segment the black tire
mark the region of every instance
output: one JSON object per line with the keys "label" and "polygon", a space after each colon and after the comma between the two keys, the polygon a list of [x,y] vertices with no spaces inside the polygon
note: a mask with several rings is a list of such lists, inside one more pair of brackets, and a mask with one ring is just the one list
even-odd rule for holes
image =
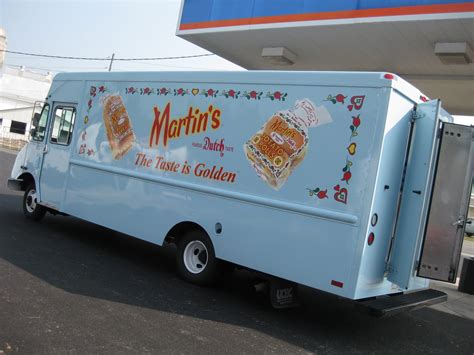
{"label": "black tire", "polygon": [[25,191],[23,199],[23,210],[25,217],[32,220],[37,221],[41,220],[45,215],[46,211],[46,207],[37,204],[36,197],[36,188],[34,182],[28,185]]}
{"label": "black tire", "polygon": [[178,241],[177,258],[177,271],[182,278],[187,281],[201,286],[208,285],[215,283],[218,279],[220,267],[220,261],[216,259],[214,249],[211,241],[205,232],[198,230],[193,230],[188,232]]}

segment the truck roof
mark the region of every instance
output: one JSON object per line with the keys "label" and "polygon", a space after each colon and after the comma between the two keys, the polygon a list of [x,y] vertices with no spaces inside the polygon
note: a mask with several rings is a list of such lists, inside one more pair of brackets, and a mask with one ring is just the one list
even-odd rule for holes
{"label": "truck roof", "polygon": [[385,72],[361,72],[321,71],[172,71],[168,72],[162,71],[154,71],[152,72],[94,72],[60,73],[55,76],[54,81],[129,81],[138,82],[142,81],[177,82],[234,83],[303,85],[308,85],[348,87],[391,87],[396,89],[412,99],[418,100],[422,95],[420,91],[406,81],[394,74]]}

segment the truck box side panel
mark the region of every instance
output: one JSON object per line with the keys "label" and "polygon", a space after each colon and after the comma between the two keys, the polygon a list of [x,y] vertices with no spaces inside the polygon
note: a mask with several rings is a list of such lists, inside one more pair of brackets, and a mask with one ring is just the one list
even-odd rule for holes
{"label": "truck box side panel", "polygon": [[[221,197],[214,194],[202,193],[188,189],[182,189],[148,181],[73,165],[70,173],[78,178],[70,182],[67,198],[70,203],[67,209],[81,218],[103,225],[157,244],[161,244],[165,233],[178,223],[184,221],[194,222],[205,228],[211,238],[218,256],[222,259],[326,291],[350,297],[349,267],[340,258],[352,258],[357,227],[353,225],[288,211]],[[85,189],[78,180],[93,180],[95,185]],[[331,285],[332,280],[343,282],[345,286],[341,289]],[[222,223],[222,234],[215,234],[215,223]],[[98,189],[101,193],[102,199],[96,199]],[[331,233],[336,227],[340,233]],[[116,192],[118,188],[121,192],[119,197]]]}
{"label": "truck box side panel", "polygon": [[[203,226],[211,237],[218,257],[307,285],[352,298],[356,287],[351,268],[357,260],[356,251],[362,212],[369,209],[373,186],[369,182],[374,173],[373,144],[380,106],[386,105],[386,98],[381,101],[380,88],[364,88],[349,81],[344,87],[233,83],[193,83],[187,82],[89,81],[80,100],[81,107],[75,130],[64,212],[160,244],[171,226],[182,221],[193,221]],[[284,117],[297,101],[306,99],[314,104],[319,124],[307,128],[307,145],[298,159],[290,158],[292,168],[285,171],[280,185],[275,186],[260,178],[261,173],[247,157],[246,147],[254,136],[265,133],[266,124],[281,112]],[[223,231],[219,236],[214,233],[217,222],[222,223]],[[274,158],[272,146],[262,146],[263,151]],[[121,114],[106,114],[105,105]],[[117,125],[107,130],[111,120]],[[118,127],[128,119],[128,126]],[[284,128],[279,134],[289,134]],[[121,138],[128,144],[121,145]]]}
{"label": "truck box side panel", "polygon": [[[390,100],[386,114],[387,118],[384,128],[383,139],[372,205],[366,229],[366,234],[360,238],[363,250],[357,288],[357,298],[371,297],[377,294],[399,292],[398,287],[394,287],[391,283],[385,280],[386,263],[397,217],[398,204],[405,162],[409,141],[411,122],[413,114],[414,103],[396,90],[392,90],[389,96]],[[368,240],[370,233],[373,233],[374,239],[370,246]]]}

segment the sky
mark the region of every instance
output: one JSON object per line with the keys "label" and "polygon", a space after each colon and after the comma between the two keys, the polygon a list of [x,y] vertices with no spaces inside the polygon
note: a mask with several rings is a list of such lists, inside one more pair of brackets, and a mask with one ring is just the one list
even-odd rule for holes
{"label": "sky", "polygon": [[[132,58],[182,56],[208,54],[209,52],[176,36],[175,34],[182,0],[0,0],[0,26],[7,32],[7,50],[19,52],[65,56],[110,58],[114,52],[117,58]],[[211,70],[242,70],[242,68],[220,57],[215,55],[207,57],[173,60],[129,62],[113,62],[112,71]],[[26,56],[17,54],[6,53],[5,61],[8,66],[25,66],[30,70],[42,72],[103,71],[108,70],[109,61],[92,61],[56,59]],[[474,124],[474,117],[456,117],[457,122],[464,124]]]}
{"label": "sky", "polygon": [[[176,36],[175,33],[178,21],[181,0],[0,0],[0,27],[5,28],[7,35],[7,50],[20,52],[79,57],[111,57],[113,52],[117,58],[129,58],[183,56],[205,54],[209,52]],[[215,55],[210,57],[146,62],[113,62],[113,71],[186,70],[242,70],[238,66]],[[110,62],[71,60],[67,60],[33,57],[7,53],[5,60],[6,64],[12,66],[24,65],[31,70],[56,72],[67,71],[106,71]]]}

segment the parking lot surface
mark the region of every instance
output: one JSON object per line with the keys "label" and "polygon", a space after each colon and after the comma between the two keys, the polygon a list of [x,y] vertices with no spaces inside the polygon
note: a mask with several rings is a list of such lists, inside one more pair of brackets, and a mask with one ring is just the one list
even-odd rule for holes
{"label": "parking lot surface", "polygon": [[[373,318],[354,309],[352,303],[306,288],[301,289],[301,307],[275,311],[253,290],[254,274],[244,271],[235,271],[220,285],[210,288],[196,287],[181,280],[175,275],[174,250],[170,247],[159,247],[72,217],[47,215],[39,224],[25,219],[22,214],[21,204],[22,194],[8,190],[6,184],[15,155],[0,150],[0,353],[141,353],[414,353],[474,354],[474,321],[460,313],[444,311],[440,308],[425,308],[387,318]],[[466,302],[472,302],[472,296],[467,296]]]}

